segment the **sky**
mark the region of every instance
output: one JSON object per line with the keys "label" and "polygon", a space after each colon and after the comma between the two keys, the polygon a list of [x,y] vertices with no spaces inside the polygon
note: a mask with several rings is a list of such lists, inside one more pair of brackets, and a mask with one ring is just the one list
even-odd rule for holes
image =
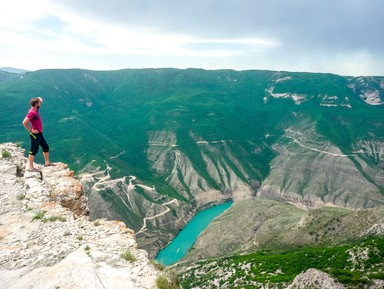
{"label": "sky", "polygon": [[3,0],[0,12],[0,67],[12,67],[29,70],[57,68],[78,68],[96,70],[113,70],[129,68],[158,68],[162,67],[247,70],[251,69],[262,70],[331,73],[354,76],[384,76],[384,0],[179,0]]}

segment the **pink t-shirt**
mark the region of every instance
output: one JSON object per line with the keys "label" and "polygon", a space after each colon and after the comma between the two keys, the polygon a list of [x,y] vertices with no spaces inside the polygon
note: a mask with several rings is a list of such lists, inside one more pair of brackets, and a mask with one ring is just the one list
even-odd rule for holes
{"label": "pink t-shirt", "polygon": [[38,111],[31,108],[28,112],[26,117],[29,119],[32,125],[32,129],[34,130],[38,130],[41,134],[43,131],[42,121]]}

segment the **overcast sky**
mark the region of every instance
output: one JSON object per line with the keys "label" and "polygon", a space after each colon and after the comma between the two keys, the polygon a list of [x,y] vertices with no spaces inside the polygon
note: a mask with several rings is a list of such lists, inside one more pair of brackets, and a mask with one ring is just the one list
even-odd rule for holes
{"label": "overcast sky", "polygon": [[257,69],[335,73],[343,75],[384,75],[384,0],[179,0],[2,0],[0,14],[0,67],[13,67],[31,70],[50,68],[79,68],[99,70],[111,70],[127,68],[153,68],[162,67],[247,70]]}

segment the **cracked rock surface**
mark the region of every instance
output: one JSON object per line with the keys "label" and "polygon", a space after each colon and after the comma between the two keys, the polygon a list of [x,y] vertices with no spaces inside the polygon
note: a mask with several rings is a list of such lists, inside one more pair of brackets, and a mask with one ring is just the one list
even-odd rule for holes
{"label": "cracked rock surface", "polygon": [[[119,221],[107,221],[102,219],[91,222],[88,216],[88,205],[80,183],[76,180],[66,164],[60,163],[50,167],[39,167],[40,171],[31,173],[26,170],[27,164],[23,149],[12,143],[0,144],[0,222],[0,289],[33,288],[148,288],[154,288],[159,272],[149,261],[146,251],[138,249],[133,231]],[[127,253],[132,261],[125,260],[121,255]]]}

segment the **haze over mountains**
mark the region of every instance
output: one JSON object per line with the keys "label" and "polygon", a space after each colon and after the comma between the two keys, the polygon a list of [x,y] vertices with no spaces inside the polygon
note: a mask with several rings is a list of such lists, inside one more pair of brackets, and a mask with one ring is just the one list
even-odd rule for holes
{"label": "haze over mountains", "polygon": [[13,73],[18,74],[22,74],[28,71],[28,70],[16,68],[10,67],[0,67],[0,71],[5,72]]}
{"label": "haze over mountains", "polygon": [[[3,141],[23,142],[22,146],[28,148],[29,140],[21,123],[29,107],[29,98],[40,95],[44,98],[41,114],[44,121],[44,133],[52,148],[52,159],[67,163],[80,174],[90,201],[91,215],[122,220],[136,232],[139,244],[153,256],[185,225],[197,210],[230,200],[276,201],[287,207],[289,202],[301,210],[333,206],[352,210],[379,207],[384,204],[384,77],[347,77],[330,74],[300,73],[268,71],[249,71],[185,69],[131,69],[115,71],[43,70],[22,74],[6,73],[0,80],[0,98],[5,105],[5,113],[0,116],[0,136]],[[255,206],[242,206],[243,218],[252,214]],[[241,251],[254,250],[255,246],[243,243]]]}

